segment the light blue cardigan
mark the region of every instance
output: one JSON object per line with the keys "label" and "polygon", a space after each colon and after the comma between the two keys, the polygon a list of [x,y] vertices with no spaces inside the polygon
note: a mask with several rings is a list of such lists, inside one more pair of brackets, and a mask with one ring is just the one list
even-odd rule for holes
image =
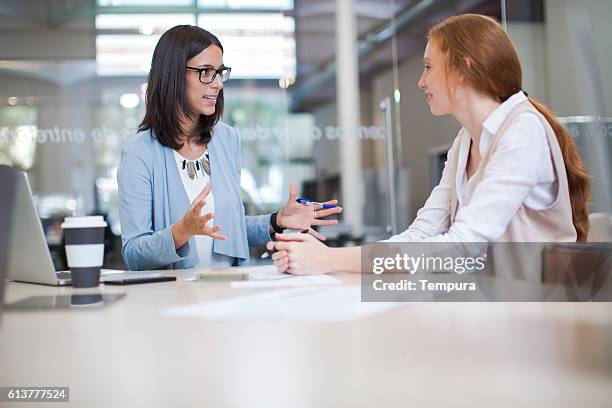
{"label": "light blue cardigan", "polygon": [[[182,218],[189,206],[189,200],[179,175],[172,149],[159,143],[151,131],[140,132],[136,139],[123,146],[118,176],[122,246],[122,253],[126,266],[131,270],[164,269],[180,269],[195,266],[199,260],[194,238],[176,251],[170,227]],[[246,216],[240,193],[241,152],[239,132],[233,128],[221,122],[214,127],[212,140],[208,145],[210,160],[212,190],[215,202],[215,213],[214,224],[223,226],[221,233],[227,237],[226,241],[214,240],[213,249],[215,253],[235,257],[235,264],[247,264],[249,259],[249,246],[263,245],[271,239],[269,232],[270,215]]]}

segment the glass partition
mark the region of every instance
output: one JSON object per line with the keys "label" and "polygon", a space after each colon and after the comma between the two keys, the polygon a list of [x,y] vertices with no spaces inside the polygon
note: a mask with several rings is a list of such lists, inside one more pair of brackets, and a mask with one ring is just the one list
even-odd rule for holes
{"label": "glass partition", "polygon": [[580,1],[558,1],[548,0],[533,2],[514,2],[502,0],[501,4],[506,6],[508,32],[515,42],[522,60],[524,73],[524,86],[531,96],[549,106],[574,137],[586,165],[592,177],[592,199],[590,207],[590,213],[611,212],[610,196],[612,175],[610,164],[611,145],[610,118],[612,114],[612,59],[610,53],[611,28],[609,24],[612,12],[607,1],[596,0]]}

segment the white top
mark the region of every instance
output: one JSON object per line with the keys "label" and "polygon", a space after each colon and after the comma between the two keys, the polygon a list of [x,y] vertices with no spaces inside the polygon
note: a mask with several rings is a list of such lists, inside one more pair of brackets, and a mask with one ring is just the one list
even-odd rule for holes
{"label": "white top", "polygon": [[[512,218],[522,204],[535,209],[543,209],[553,204],[557,193],[558,185],[545,128],[537,116],[532,113],[522,113],[509,127],[506,134],[498,143],[497,148],[490,160],[479,183],[473,183],[474,178],[467,179],[466,167],[470,146],[470,134],[464,127],[459,131],[455,145],[449,152],[440,183],[433,190],[425,205],[418,211],[417,217],[407,230],[386,240],[392,242],[428,241],[433,242],[495,242],[502,236]],[[484,157],[496,132],[514,107],[527,99],[523,92],[518,92],[503,103],[484,121],[479,147],[480,155]],[[450,227],[451,182],[456,183],[458,206],[455,222]],[[456,145],[460,149],[456,178],[454,181],[450,162]]]}
{"label": "white top", "polygon": [[[203,235],[197,235],[194,237],[196,244],[197,250],[200,262],[193,266],[200,268],[223,267],[227,267],[232,265],[233,259],[225,255],[217,254],[213,252],[213,238]],[[193,180],[189,178],[187,171],[182,168],[183,162],[186,158],[182,156],[175,150],[174,154],[177,164],[180,177],[188,197],[190,205],[195,200],[210,180],[210,176],[202,170],[196,171],[196,175]],[[206,203],[201,212],[202,215],[210,212],[214,212],[214,198],[212,189],[206,199]],[[203,160],[204,155],[197,160]],[[214,218],[210,222],[214,223]]]}

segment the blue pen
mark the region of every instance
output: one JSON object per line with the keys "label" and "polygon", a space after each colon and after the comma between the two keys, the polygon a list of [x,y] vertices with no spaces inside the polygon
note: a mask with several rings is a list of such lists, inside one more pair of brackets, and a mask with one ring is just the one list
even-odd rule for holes
{"label": "blue pen", "polygon": [[338,207],[337,206],[337,205],[321,203],[309,200],[310,199],[304,198],[297,198],[296,200],[299,204],[306,205],[316,205],[320,206],[324,209],[329,209]]}

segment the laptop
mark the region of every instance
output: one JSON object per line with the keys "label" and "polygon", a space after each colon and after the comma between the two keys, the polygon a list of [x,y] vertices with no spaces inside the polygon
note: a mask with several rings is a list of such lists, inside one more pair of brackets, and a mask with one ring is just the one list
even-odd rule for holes
{"label": "laptop", "polygon": [[[14,180],[9,173],[0,171],[0,191],[8,198],[0,200],[0,311],[1,313],[3,303],[4,283],[4,278],[8,264],[7,260],[8,250],[8,241],[10,233],[11,221],[13,219],[14,199]],[[5,166],[0,166],[1,168]]]}
{"label": "laptop", "polygon": [[[13,215],[8,223],[8,227],[2,226],[2,236],[7,236],[7,256],[1,259],[8,259],[5,278],[14,281],[57,286],[64,286],[71,285],[70,271],[56,271],[47,244],[42,226],[33,202],[31,188],[26,173],[6,166],[0,166],[0,180],[11,180],[14,185],[14,194],[2,194],[0,207],[14,202]],[[158,272],[127,272],[101,269],[101,281],[105,283],[125,284],[149,282],[167,280],[176,280],[176,278],[164,275]]]}

